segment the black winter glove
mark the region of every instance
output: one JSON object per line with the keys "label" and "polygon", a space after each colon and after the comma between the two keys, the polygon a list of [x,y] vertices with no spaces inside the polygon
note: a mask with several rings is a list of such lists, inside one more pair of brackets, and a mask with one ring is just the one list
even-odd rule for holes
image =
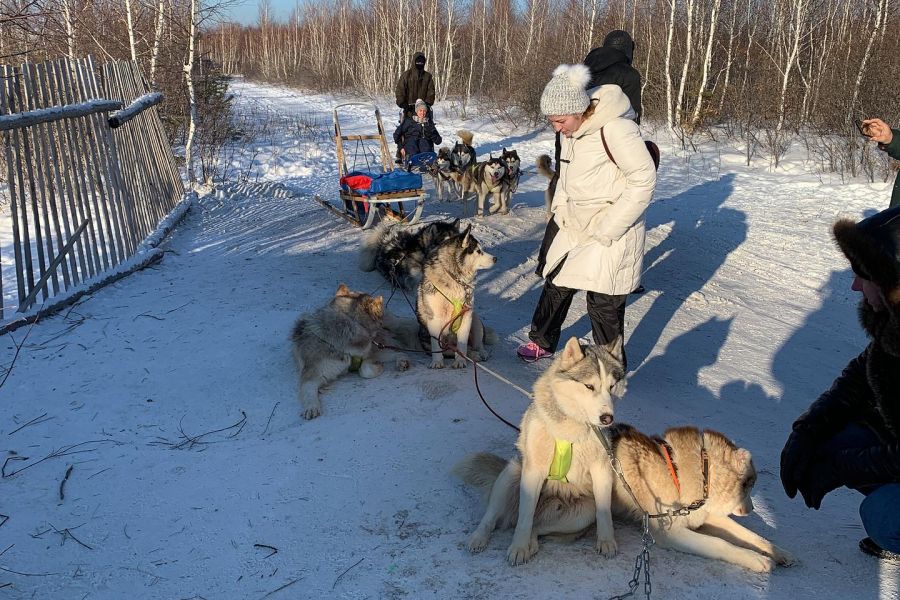
{"label": "black winter glove", "polygon": [[815,454],[816,446],[814,439],[809,433],[802,430],[794,430],[790,435],[781,453],[781,478],[784,489],[789,498],[794,498],[798,490],[798,484],[805,479],[810,464]]}
{"label": "black winter glove", "polygon": [[811,464],[806,470],[805,476],[802,476],[798,484],[798,488],[807,506],[818,511],[825,495],[842,486],[843,482],[838,469],[830,460],[820,458]]}

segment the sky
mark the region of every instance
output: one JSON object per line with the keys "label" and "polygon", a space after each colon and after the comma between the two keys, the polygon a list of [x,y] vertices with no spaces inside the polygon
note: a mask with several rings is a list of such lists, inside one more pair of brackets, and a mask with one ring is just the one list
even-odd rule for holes
{"label": "sky", "polygon": [[[5,381],[0,386],[0,598],[13,600],[226,599],[389,599],[606,598],[626,591],[641,540],[634,524],[616,522],[619,555],[607,560],[596,553],[591,535],[568,544],[546,539],[528,565],[511,569],[505,558],[512,531],[496,531],[484,552],[473,555],[464,546],[485,508],[480,494],[452,477],[450,468],[469,453],[488,451],[508,459],[515,454],[516,433],[488,413],[475,392],[473,368],[429,370],[430,357],[410,353],[411,369],[399,373],[390,363],[380,377],[364,380],[352,373],[321,389],[322,416],[302,420],[289,337],[295,319],[329,302],[340,283],[384,297],[390,311],[412,319],[411,307],[376,274],[356,267],[363,232],[321,207],[312,197],[337,201],[337,156],[329,135],[332,107],[348,98],[236,80],[231,84],[245,134],[227,152],[231,181],[202,193],[160,248],[163,259],[83,298],[74,306],[3,337],[0,352]],[[645,294],[630,297],[625,315],[629,389],[615,407],[615,418],[652,435],[685,424],[715,429],[751,452],[759,476],[752,495],[755,512],[738,521],[796,556],[796,565],[762,573],[661,548],[651,548],[653,599],[786,600],[805,598],[900,600],[900,570],[860,553],[859,494],[838,489],[814,512],[784,495],[778,475],[778,457],[793,421],[867,343],[856,316],[851,270],[828,233],[841,214],[856,218],[888,204],[891,184],[841,180],[816,172],[797,143],[775,171],[761,152],[745,165],[743,147],[722,136],[689,152],[650,122],[641,128],[663,150],[658,185],[646,215]],[[514,353],[525,338],[542,283],[533,273],[544,225],[544,179],[534,173],[534,159],[554,148],[551,130],[492,121],[491,112],[473,104],[465,121],[435,105],[436,124],[449,145],[461,127],[473,131],[478,157],[515,147],[527,168],[507,215],[471,219],[472,204],[427,199],[423,220],[462,218],[498,263],[477,275],[474,309],[499,338],[484,366],[528,389],[548,363],[523,364]],[[478,384],[494,411],[518,423],[529,399],[479,369]],[[562,336],[591,339],[583,293],[575,296]],[[342,117],[347,134],[373,130],[373,113],[365,107],[348,107]],[[0,245],[9,243],[7,218],[0,220]]]}
{"label": "sky", "polygon": [[[257,23],[259,12],[259,4],[258,0],[238,0],[227,12],[226,20],[232,20],[244,25],[253,25]],[[273,18],[278,21],[286,21],[292,11],[298,4],[298,0],[271,0],[273,14]]]}

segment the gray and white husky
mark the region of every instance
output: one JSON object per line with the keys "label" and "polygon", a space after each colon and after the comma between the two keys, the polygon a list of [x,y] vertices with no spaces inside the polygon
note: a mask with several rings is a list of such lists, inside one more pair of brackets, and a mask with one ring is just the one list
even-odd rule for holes
{"label": "gray and white husky", "polygon": [[485,548],[495,528],[516,527],[507,557],[512,566],[526,563],[538,550],[538,536],[561,532],[559,524],[551,518],[552,507],[546,499],[553,498],[565,505],[579,503],[597,524],[596,549],[606,557],[614,556],[617,551],[613,528],[611,507],[614,477],[605,449],[595,433],[595,428],[608,426],[613,422],[614,402],[625,393],[624,373],[621,362],[601,346],[582,346],[574,336],[534,384],[532,402],[522,417],[517,445],[521,458],[507,462],[491,455],[480,454],[469,457],[455,467],[453,471],[465,481],[489,492],[488,507],[477,528],[469,537],[468,549],[477,553]]}
{"label": "gray and white husky", "polygon": [[383,221],[375,228],[369,232],[363,240],[359,257],[359,268],[367,273],[375,269],[394,285],[408,291],[415,291],[422,276],[423,265],[428,254],[444,241],[459,234],[459,219],[452,221],[436,221],[414,228],[398,222]]}
{"label": "gray and white husky", "polygon": [[490,193],[493,197],[492,206],[492,212],[500,211],[503,215],[503,198],[509,188],[506,179],[506,167],[503,161],[498,157],[491,157],[486,161],[477,163],[475,167],[466,171],[461,182],[465,202],[467,193],[474,193],[477,197],[477,203],[475,213],[476,218],[482,218],[485,208],[485,200]]}
{"label": "gray and white husky", "polygon": [[[320,416],[322,408],[319,396],[319,388],[351,371],[357,371],[365,379],[377,377],[384,369],[381,361],[387,356],[395,356],[393,352],[378,350],[377,341],[400,347],[409,347],[409,339],[395,339],[385,325],[385,318],[393,331],[402,331],[402,327],[392,322],[395,318],[385,313],[381,296],[376,297],[363,293],[351,291],[346,285],[340,284],[334,296],[328,304],[312,312],[300,315],[291,332],[292,351],[300,381],[301,414],[306,420]],[[409,362],[404,358],[398,358],[396,364],[398,370],[403,371],[409,368]]]}
{"label": "gray and white husky", "polygon": [[476,238],[471,235],[471,225],[460,234],[443,242],[429,255],[424,264],[422,280],[418,288],[416,314],[419,322],[423,346],[430,347],[432,358],[431,368],[444,368],[444,348],[456,348],[460,354],[456,354],[452,368],[466,368],[466,355],[475,360],[485,359],[484,344],[493,342],[490,330],[486,329],[474,312],[474,291],[476,271],[493,267],[497,258],[485,252]]}

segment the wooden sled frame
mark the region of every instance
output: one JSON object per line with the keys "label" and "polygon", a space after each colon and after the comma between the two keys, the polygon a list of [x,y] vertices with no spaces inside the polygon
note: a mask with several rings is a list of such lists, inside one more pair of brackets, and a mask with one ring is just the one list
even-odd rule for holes
{"label": "wooden sled frame", "polygon": [[[339,196],[344,205],[345,211],[341,212],[329,204],[317,198],[326,207],[355,224],[367,229],[374,224],[376,213],[384,213],[400,220],[408,220],[409,225],[418,222],[421,215],[426,197],[424,187],[413,190],[368,194],[364,192],[360,193],[341,190]],[[385,172],[393,171],[394,165],[387,143],[380,111],[375,104],[369,103],[350,102],[336,105],[333,110],[333,118],[336,148],[339,170],[339,175],[342,179],[350,171],[346,159],[347,155],[344,146],[344,141],[354,141],[358,143],[365,140],[374,140],[379,142],[382,166]],[[342,135],[338,110],[349,106],[363,106],[374,110],[377,126],[377,133],[357,135]],[[404,206],[408,202],[415,202],[414,211],[409,216]],[[396,203],[396,211],[390,207],[391,203]]]}

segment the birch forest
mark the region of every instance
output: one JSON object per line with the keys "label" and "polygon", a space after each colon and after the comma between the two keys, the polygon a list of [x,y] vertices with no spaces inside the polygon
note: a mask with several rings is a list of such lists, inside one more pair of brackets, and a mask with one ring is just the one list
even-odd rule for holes
{"label": "birch forest", "polygon": [[698,135],[725,135],[746,141],[748,156],[763,151],[777,160],[791,143],[804,143],[830,157],[831,169],[853,172],[867,165],[854,153],[866,151],[854,125],[857,119],[875,115],[896,126],[900,123],[900,95],[896,92],[900,69],[900,8],[897,0],[489,0],[340,0],[299,2],[287,19],[276,20],[270,0],[260,0],[256,22],[246,26],[221,19],[226,4],[194,0],[0,0],[0,62],[13,62],[92,53],[101,57],[136,58],[154,83],[167,93],[169,119],[188,123],[191,90],[184,83],[184,70],[206,69],[319,90],[339,90],[366,96],[391,96],[396,79],[410,64],[413,51],[424,51],[437,85],[437,102],[462,114],[475,102],[507,118],[539,120],[537,107],[542,88],[556,64],[579,61],[613,29],[625,29],[637,42],[633,64],[642,73],[645,120],[678,133],[686,146]]}

